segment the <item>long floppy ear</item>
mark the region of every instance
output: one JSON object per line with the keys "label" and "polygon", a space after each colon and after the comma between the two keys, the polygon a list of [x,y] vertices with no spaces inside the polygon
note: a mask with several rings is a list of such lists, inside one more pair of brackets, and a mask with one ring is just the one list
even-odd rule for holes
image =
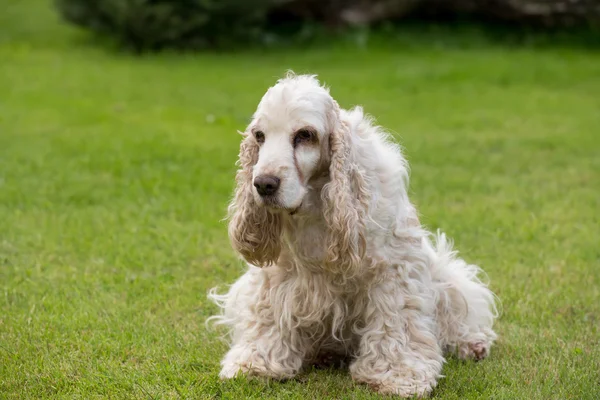
{"label": "long floppy ear", "polygon": [[342,121],[338,105],[335,101],[332,113],[332,130],[330,134],[330,149],[331,157],[329,170],[330,180],[323,188],[322,195],[324,206],[324,216],[329,229],[327,259],[328,269],[339,272],[348,277],[357,272],[363,259],[366,247],[365,234],[365,220],[369,195],[366,186],[361,170],[355,161],[352,149],[350,127],[346,121]]}
{"label": "long floppy ear", "polygon": [[258,160],[259,147],[254,137],[247,133],[242,133],[245,137],[241,143],[238,163],[240,167],[236,175],[236,188],[234,197],[228,208],[229,220],[228,230],[231,243],[234,249],[242,255],[246,261],[257,266],[266,266],[276,262],[281,249],[280,241],[281,235],[281,225],[280,216],[269,212],[265,207],[259,206],[256,202],[253,194],[252,169]]}

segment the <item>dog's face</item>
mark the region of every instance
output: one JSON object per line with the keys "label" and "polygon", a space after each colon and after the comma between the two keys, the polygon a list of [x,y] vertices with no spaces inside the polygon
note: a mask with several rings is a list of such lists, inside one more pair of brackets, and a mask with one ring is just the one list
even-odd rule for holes
{"label": "dog's face", "polygon": [[301,208],[309,187],[309,182],[316,174],[327,170],[328,158],[328,133],[331,129],[331,118],[334,102],[326,90],[309,82],[299,79],[280,83],[269,89],[260,102],[249,129],[249,133],[259,146],[258,159],[252,170],[253,193],[257,205],[280,210],[293,214]]}
{"label": "dog's face", "polygon": [[330,269],[349,273],[359,267],[365,248],[363,217],[366,212],[368,192],[365,188],[365,181],[353,161],[350,124],[342,120],[342,112],[327,90],[312,76],[289,75],[267,91],[260,102],[251,123],[245,132],[240,147],[235,196],[229,207],[229,234],[233,247],[250,263],[261,267],[275,263],[282,248],[283,221],[287,214],[294,215],[301,209],[322,216],[327,227],[322,262]]}

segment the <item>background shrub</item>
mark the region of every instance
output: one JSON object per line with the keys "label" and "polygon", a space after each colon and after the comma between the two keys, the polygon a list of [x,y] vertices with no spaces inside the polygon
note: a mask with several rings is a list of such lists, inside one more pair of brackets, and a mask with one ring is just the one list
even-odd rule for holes
{"label": "background shrub", "polygon": [[300,31],[302,26],[315,22],[328,27],[336,27],[352,25],[368,26],[382,22],[392,21],[415,15],[429,18],[450,15],[466,15],[493,20],[518,22],[522,25],[586,27],[597,24],[600,19],[600,0],[493,0],[485,1],[463,0],[93,0],[55,0],[59,10],[66,20],[94,31],[116,37],[122,42],[136,49],[223,47],[237,44],[266,42],[276,30],[279,35],[289,36]]}
{"label": "background shrub", "polygon": [[66,20],[100,33],[118,37],[120,41],[137,49],[156,49],[165,47],[188,48],[216,47],[259,39],[266,14],[269,9],[277,0],[95,0],[56,0],[56,4],[60,12]]}

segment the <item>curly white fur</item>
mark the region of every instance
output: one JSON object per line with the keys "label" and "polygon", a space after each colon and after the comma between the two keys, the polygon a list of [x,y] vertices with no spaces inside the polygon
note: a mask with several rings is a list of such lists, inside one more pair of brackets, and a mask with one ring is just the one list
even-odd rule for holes
{"label": "curly white fur", "polygon": [[[242,142],[236,192],[230,208],[229,234],[235,250],[249,262],[248,271],[222,295],[213,290],[209,295],[223,310],[213,319],[230,327],[232,345],[222,362],[221,378],[231,378],[240,373],[282,379],[294,377],[305,366],[328,354],[351,357],[350,372],[354,380],[366,383],[379,392],[404,396],[425,395],[434,388],[442,370],[445,352],[457,351],[460,357],[478,360],[487,356],[496,337],[492,327],[496,314],[494,294],[477,278],[480,269],[458,258],[444,234],[431,235],[420,225],[417,214],[407,195],[408,179],[407,163],[397,145],[357,107],[349,111],[340,109],[329,93],[314,77],[289,74],[264,95]],[[256,193],[252,180],[265,172],[280,177],[281,185],[274,199],[267,201]],[[296,140],[296,132],[305,129],[315,134],[309,141]]]}

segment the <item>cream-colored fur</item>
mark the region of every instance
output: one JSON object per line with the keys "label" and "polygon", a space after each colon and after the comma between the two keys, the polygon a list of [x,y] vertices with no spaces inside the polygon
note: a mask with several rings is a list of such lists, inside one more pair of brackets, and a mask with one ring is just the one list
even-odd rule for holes
{"label": "cream-colored fur", "polygon": [[[417,214],[407,195],[408,181],[407,163],[397,145],[357,107],[349,111],[340,109],[329,93],[314,77],[289,74],[265,94],[243,139],[240,150],[236,194],[230,206],[229,233],[233,248],[249,263],[247,272],[223,295],[211,290],[210,296],[223,310],[213,320],[230,328],[231,348],[222,361],[221,378],[231,378],[241,373],[282,379],[294,377],[302,368],[327,353],[351,357],[350,372],[354,380],[366,383],[379,392],[403,396],[426,395],[435,387],[441,372],[445,353],[456,351],[460,357],[478,360],[487,356],[496,337],[492,327],[496,314],[493,294],[477,277],[480,269],[458,258],[443,234],[432,235],[420,225]],[[264,173],[274,174],[282,180],[276,199],[268,203],[254,190],[253,179]],[[306,127],[317,133],[313,142],[294,145],[295,132]],[[264,143],[256,140],[257,131],[264,135]]]}

